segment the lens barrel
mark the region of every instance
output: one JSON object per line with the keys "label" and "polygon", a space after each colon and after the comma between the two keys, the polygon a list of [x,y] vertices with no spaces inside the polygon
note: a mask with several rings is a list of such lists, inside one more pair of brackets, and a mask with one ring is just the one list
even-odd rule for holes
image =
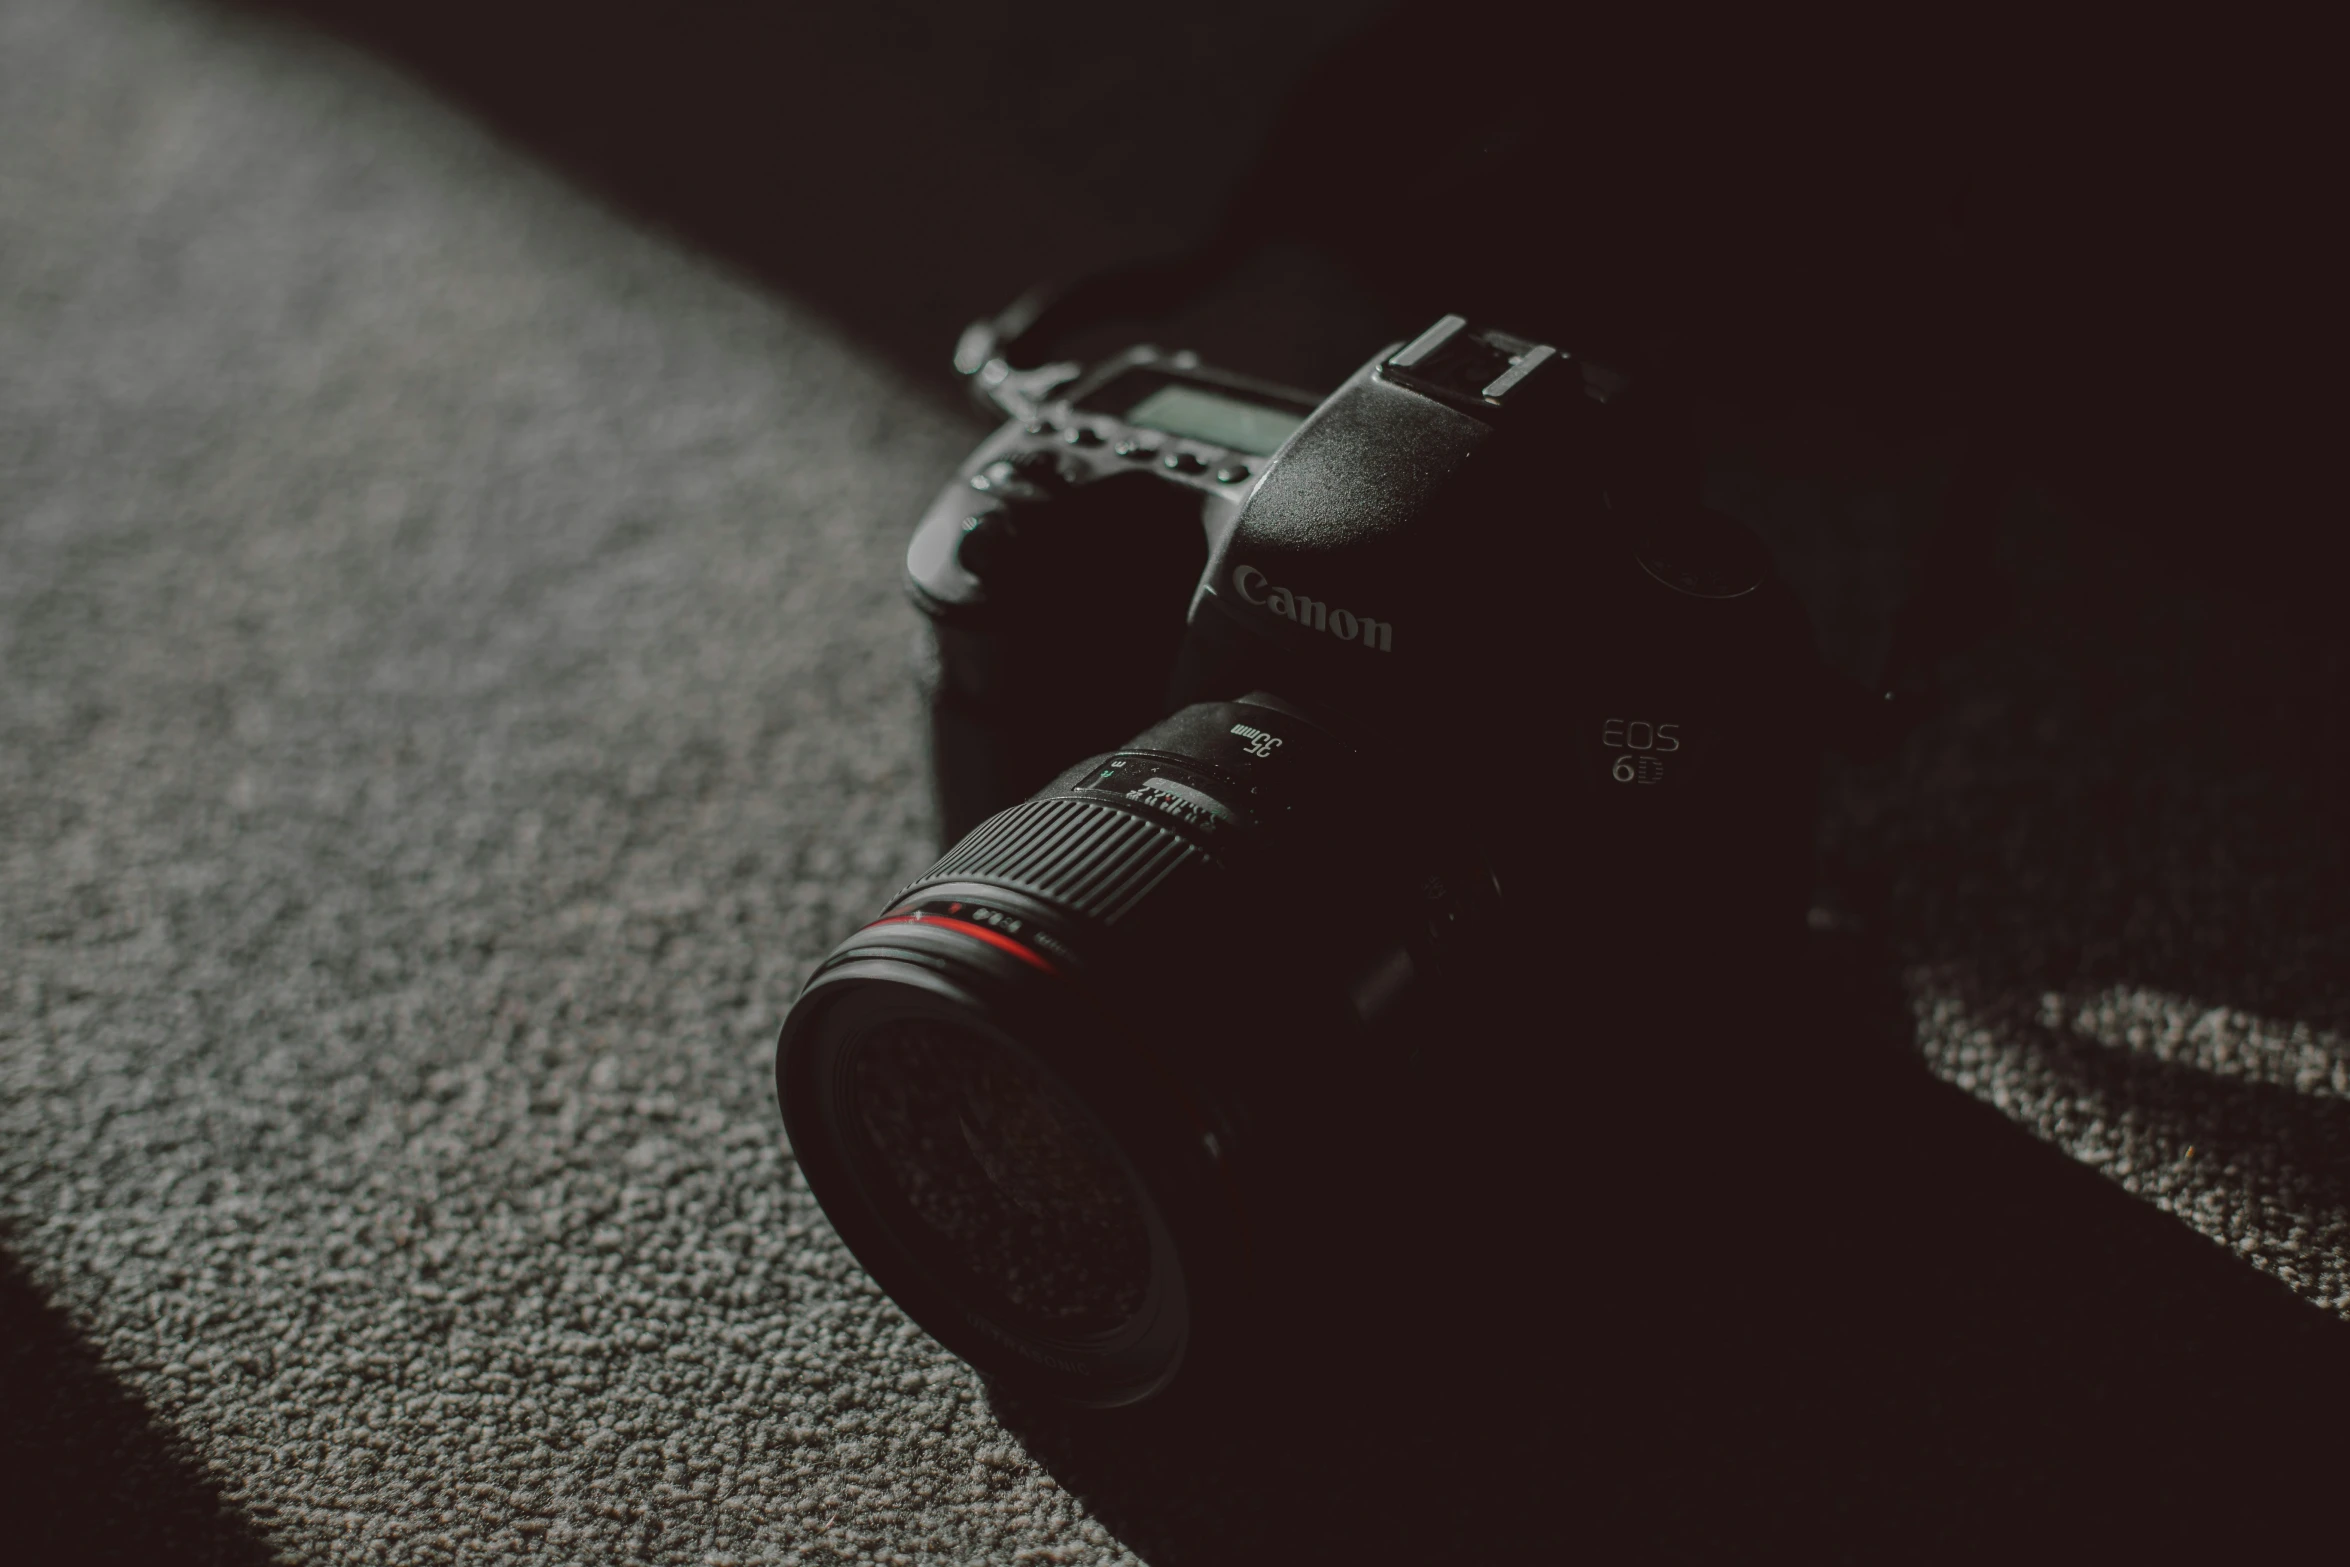
{"label": "lens barrel", "polygon": [[1405,1071],[1401,1023],[1495,895],[1476,863],[1445,863],[1426,815],[1364,758],[1274,697],[1186,708],[1124,749],[1073,768],[1037,797],[985,821],[819,966],[784,1023],[777,1056],[778,1091],[789,1138],[811,1187],[849,1248],[916,1321],[969,1362],[1066,1402],[1104,1407],[1144,1400],[1246,1338],[1254,1307],[1318,1207],[1312,1191],[1357,1103]]}

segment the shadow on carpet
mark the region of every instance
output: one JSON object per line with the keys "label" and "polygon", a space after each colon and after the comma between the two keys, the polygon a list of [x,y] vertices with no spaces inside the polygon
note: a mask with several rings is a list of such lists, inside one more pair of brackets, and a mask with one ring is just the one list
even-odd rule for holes
{"label": "shadow on carpet", "polygon": [[190,1456],[183,1438],[167,1430],[141,1398],[114,1378],[63,1312],[46,1299],[11,1252],[0,1248],[0,1539],[6,1539],[8,1559],[26,1567],[102,1562],[215,1564],[219,1567],[257,1567],[274,1559],[250,1526],[227,1505]]}
{"label": "shadow on carpet", "polygon": [[[2015,1552],[2170,1560],[2196,1546],[2310,1543],[2334,1526],[2342,1409],[2350,1407],[2350,1327],[1914,1064],[1899,987],[1884,963],[1829,968],[1808,1043],[1817,1067],[1784,1103],[1724,1111],[1752,1129],[1695,1128],[1656,1192],[1681,1221],[1643,1234],[1554,1214],[1550,1286],[1507,1314],[1477,1285],[1473,1215],[1446,1262],[1464,1279],[1456,1314],[1318,1348],[1336,1357],[1352,1390],[1239,1410],[1077,1419],[996,1394],[996,1413],[1085,1505],[1156,1567],[1286,1561],[1537,1561],[1600,1551],[1604,1560],[1980,1560]],[[1426,1236],[1398,1266],[1429,1267]]]}

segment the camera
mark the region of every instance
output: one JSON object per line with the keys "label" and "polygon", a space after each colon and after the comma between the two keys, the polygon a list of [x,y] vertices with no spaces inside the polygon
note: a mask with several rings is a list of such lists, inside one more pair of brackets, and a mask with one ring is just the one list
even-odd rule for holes
{"label": "camera", "polygon": [[959,358],[1009,415],[932,505],[908,548],[908,589],[925,622],[925,681],[944,856],[818,966],[783,1023],[775,1067],[782,1117],[804,1176],[851,1252],[925,1330],[986,1373],[1070,1406],[1127,1406],[1235,1368],[1312,1359],[1324,1328],[1370,1294],[1398,1218],[1362,1202],[1363,1162],[1398,1158],[1398,1187],[1441,1172],[1442,1201],[1498,1216],[1496,1246],[1546,1252],[1573,1228],[1578,1131],[1637,1120],[1647,1084],[1608,1064],[1651,1057],[1657,1080],[1708,1071],[1705,1019],[1799,947],[1810,884],[1818,750],[1817,659],[1805,615],[1751,532],[1699,505],[1696,477],[1625,376],[1557,347],[1449,314],[1318,397],[1140,346],[1096,364],[1022,372],[968,351]]}

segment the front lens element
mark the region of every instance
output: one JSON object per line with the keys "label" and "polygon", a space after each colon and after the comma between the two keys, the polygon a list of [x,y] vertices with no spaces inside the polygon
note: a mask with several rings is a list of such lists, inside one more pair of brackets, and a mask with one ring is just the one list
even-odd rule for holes
{"label": "front lens element", "polygon": [[1116,1333],[1144,1307],[1151,1279],[1151,1240],[1141,1203],[1094,1119],[1020,1053],[976,1030],[933,1018],[907,1017],[881,1022],[854,1041],[847,1063],[853,1133],[869,1183],[887,1190],[912,1220],[906,1240],[992,1295],[1020,1326],[1051,1339],[1084,1339]]}

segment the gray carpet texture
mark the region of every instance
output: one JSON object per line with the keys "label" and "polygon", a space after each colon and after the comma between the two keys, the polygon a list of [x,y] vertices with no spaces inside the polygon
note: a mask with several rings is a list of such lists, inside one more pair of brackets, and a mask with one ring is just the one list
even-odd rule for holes
{"label": "gray carpet texture", "polygon": [[[795,1171],[771,1099],[774,1031],[806,969],[932,852],[898,565],[906,528],[977,429],[940,381],[919,383],[826,317],[611,209],[384,63],[297,25],[163,0],[14,0],[0,9],[0,1212],[22,1378],[81,1404],[5,1412],[15,1440],[70,1444],[129,1410],[151,1433],[93,1448],[94,1531],[183,1484],[159,1557],[224,1560],[1006,1563],[1243,1560],[1104,1521],[1005,1425],[977,1379],[907,1322],[841,1248]],[[2339,647],[2176,590],[2124,542],[2023,497],[2009,528],[2017,614],[1966,666],[1949,715],[1892,764],[1832,771],[1823,830],[1824,925],[1866,925],[1898,957],[1915,1053],[1935,1077],[2105,1178],[2118,1197],[2334,1335],[2350,1312],[2350,958]],[[1841,661],[1865,667],[1943,468],[1935,452],[1892,453],[1875,477],[1829,486],[1808,454],[1861,436],[1798,424],[1717,429],[1717,496],[1771,538]],[[2284,705],[2263,671],[2316,667],[2333,711]]]}

